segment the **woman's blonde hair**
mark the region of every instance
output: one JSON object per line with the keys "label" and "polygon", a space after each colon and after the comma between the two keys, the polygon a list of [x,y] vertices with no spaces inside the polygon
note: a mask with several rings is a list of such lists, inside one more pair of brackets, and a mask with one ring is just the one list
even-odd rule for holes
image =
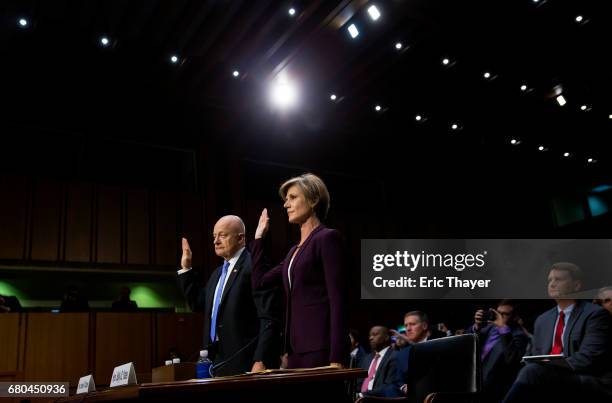
{"label": "woman's blonde hair", "polygon": [[282,184],[279,189],[279,194],[282,200],[284,201],[290,187],[294,185],[298,186],[303,193],[307,201],[314,205],[314,211],[319,219],[324,220],[327,216],[330,205],[330,196],[327,187],[321,178],[311,173],[305,173],[305,174],[289,179]]}

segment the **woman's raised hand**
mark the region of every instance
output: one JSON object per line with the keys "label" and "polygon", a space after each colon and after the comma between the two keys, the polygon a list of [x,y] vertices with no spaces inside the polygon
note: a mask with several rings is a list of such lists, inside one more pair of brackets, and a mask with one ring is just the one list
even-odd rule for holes
{"label": "woman's raised hand", "polygon": [[266,234],[269,228],[269,221],[270,221],[267,210],[268,209],[264,208],[260,216],[258,225],[255,234],[255,239],[259,239],[263,238]]}

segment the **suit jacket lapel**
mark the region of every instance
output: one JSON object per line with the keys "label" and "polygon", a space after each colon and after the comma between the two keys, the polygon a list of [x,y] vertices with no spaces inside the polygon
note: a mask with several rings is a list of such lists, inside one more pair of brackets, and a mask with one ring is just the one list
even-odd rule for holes
{"label": "suit jacket lapel", "polygon": [[226,273],[229,278],[227,278],[225,286],[220,302],[219,306],[222,306],[231,288],[243,265],[244,261],[246,257],[246,248],[241,254],[238,260],[230,272]]}
{"label": "suit jacket lapel", "polygon": [[569,336],[573,328],[582,312],[583,308],[583,304],[577,301],[570,315],[569,320],[566,325],[566,328],[563,336],[563,340],[564,352],[566,356],[570,353],[570,349],[571,347],[569,343]]}
{"label": "suit jacket lapel", "polygon": [[389,347],[384,356],[378,365],[378,368],[375,373],[374,381],[373,386],[374,387],[378,386],[382,380],[383,374],[384,369],[385,371],[385,367],[390,358],[392,351],[391,352],[391,347]]}
{"label": "suit jacket lapel", "polygon": [[[295,277],[296,262],[297,262],[299,258],[302,253],[307,247],[314,234],[321,230],[321,229],[325,228],[323,224],[321,224],[316,228],[314,229],[301,246],[297,252],[293,261],[291,273],[292,271],[293,275],[291,275],[291,283],[293,286],[293,280]],[[292,252],[289,256],[289,261],[291,261]]]}
{"label": "suit jacket lapel", "polygon": [[549,310],[545,318],[544,328],[547,330],[542,337],[546,338],[543,345],[545,348],[541,354],[549,354],[552,348],[552,341],[554,336],[556,319],[558,314],[557,311],[557,307],[552,308],[554,309]]}

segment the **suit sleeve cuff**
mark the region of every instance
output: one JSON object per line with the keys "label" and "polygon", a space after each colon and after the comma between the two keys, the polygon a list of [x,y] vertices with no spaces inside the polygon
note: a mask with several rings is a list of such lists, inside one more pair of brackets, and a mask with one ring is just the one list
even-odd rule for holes
{"label": "suit sleeve cuff", "polygon": [[177,273],[179,275],[180,275],[189,271],[193,269],[191,267],[189,268],[183,268],[178,270]]}

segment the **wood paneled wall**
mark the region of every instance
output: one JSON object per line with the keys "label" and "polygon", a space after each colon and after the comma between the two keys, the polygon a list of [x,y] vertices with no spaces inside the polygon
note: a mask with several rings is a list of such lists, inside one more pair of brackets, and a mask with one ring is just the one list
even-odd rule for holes
{"label": "wood paneled wall", "polygon": [[108,385],[114,366],[132,361],[135,365],[139,382],[150,382],[152,368],[164,364],[171,347],[183,355],[183,360],[193,359],[202,346],[203,334],[203,315],[198,313],[190,314],[156,313],[73,313],[54,314],[50,313],[11,313],[0,315],[0,380],[47,381],[69,381],[73,387],[80,377],[92,373],[97,385]]}
{"label": "wood paneled wall", "polygon": [[204,245],[204,209],[203,199],[199,193],[175,192],[82,183],[65,183],[22,177],[0,175],[0,187],[3,195],[0,199],[0,261],[23,262],[57,262],[94,265],[103,264],[156,266],[175,269],[179,256],[180,235],[189,237],[191,245],[201,252],[194,256],[196,268],[202,265]]}

